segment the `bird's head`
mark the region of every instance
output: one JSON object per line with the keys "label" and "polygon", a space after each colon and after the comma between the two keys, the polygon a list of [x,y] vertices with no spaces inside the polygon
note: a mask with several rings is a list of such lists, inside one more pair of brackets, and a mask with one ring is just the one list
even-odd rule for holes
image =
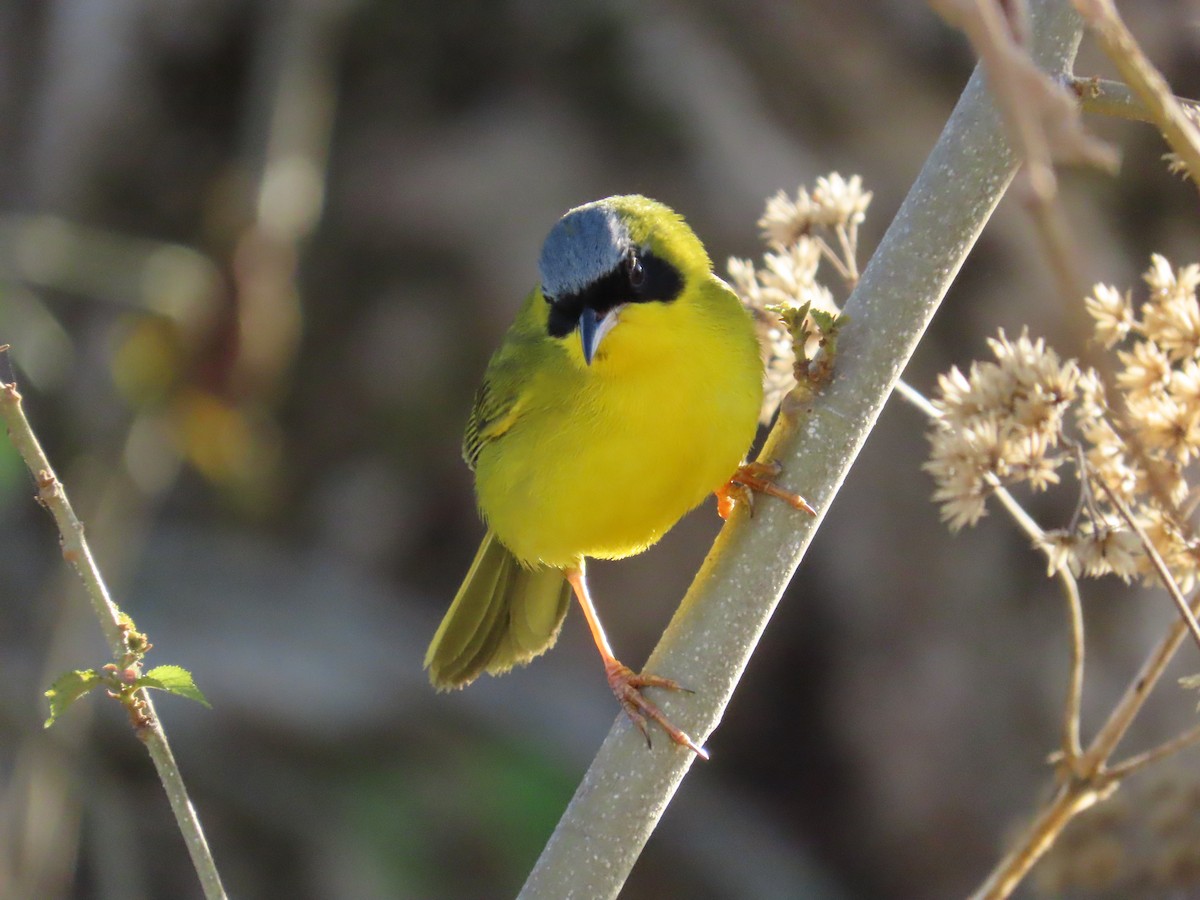
{"label": "bird's head", "polygon": [[638,195],[610,197],[572,209],[550,230],[539,260],[542,294],[548,306],[546,326],[551,337],[575,345],[587,367],[605,356],[600,346],[620,323],[644,320],[648,323],[666,316],[671,305],[687,302],[691,286],[711,276],[711,262],[701,242],[679,215],[663,204]]}

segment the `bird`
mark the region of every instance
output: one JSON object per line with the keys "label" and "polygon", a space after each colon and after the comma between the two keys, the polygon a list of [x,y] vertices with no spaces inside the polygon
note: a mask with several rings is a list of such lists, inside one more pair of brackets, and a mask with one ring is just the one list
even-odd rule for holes
{"label": "bird", "polygon": [[554,644],[574,594],[589,626],[615,697],[649,744],[648,719],[663,729],[672,741],[707,759],[707,751],[671,722],[643,692],[644,688],[684,689],[670,678],[635,672],[616,659],[591,598],[585,570],[586,559],[621,559],[647,550],[681,518],[715,492],[722,517],[750,490],[766,491],[812,513],[806,501],[772,483],[778,468],[768,462],[743,463],[756,434],[763,392],[763,363],[752,317],[732,289],[716,275],[706,249],[681,216],[665,205],[638,194],[601,199],[569,210],[548,232],[538,262],[539,283],[526,298],[485,372],[463,437],[463,457],[474,473],[477,506],[488,530],[463,582],[435,634],[423,660],[433,686],[441,691],[464,687],[485,672],[497,676],[540,655]]}

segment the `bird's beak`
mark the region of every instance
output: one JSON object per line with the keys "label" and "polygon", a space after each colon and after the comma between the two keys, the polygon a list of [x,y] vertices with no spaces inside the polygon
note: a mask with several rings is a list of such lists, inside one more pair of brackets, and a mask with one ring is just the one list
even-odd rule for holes
{"label": "bird's beak", "polygon": [[579,328],[583,354],[586,362],[590,365],[602,340],[618,322],[621,307],[617,306],[611,309],[600,318],[592,308],[584,308],[580,317]]}

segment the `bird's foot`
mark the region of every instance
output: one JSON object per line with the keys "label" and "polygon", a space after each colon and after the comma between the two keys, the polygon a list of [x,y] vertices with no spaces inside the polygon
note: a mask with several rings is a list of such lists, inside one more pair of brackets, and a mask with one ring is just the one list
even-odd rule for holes
{"label": "bird's foot", "polygon": [[742,464],[728,482],[716,491],[718,513],[723,519],[727,519],[738,502],[744,503],[753,513],[753,492],[763,493],[783,500],[798,510],[807,512],[811,515],[816,515],[816,511],[802,496],[785,490],[774,483],[774,479],[781,473],[782,467],[775,461],[757,461]]}
{"label": "bird's foot", "polygon": [[674,743],[689,748],[700,758],[707,760],[709,756],[707,750],[697,744],[684,732],[669,721],[657,706],[644,696],[640,690],[647,687],[655,687],[669,690],[691,692],[673,680],[648,674],[637,674],[613,658],[604,665],[609,684],[624,711],[646,740],[648,747],[652,746],[647,721],[652,721],[664,730]]}

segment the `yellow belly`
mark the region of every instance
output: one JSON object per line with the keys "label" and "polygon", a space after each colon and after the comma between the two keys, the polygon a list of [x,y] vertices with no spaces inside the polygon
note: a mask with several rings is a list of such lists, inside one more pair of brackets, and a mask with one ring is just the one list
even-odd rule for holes
{"label": "yellow belly", "polygon": [[[755,345],[747,334],[703,339],[678,345],[669,340],[643,354],[641,363],[617,366],[598,359],[590,369],[554,372],[533,388],[528,408],[509,431],[481,451],[476,468],[478,502],[488,525],[519,560],[559,567],[575,565],[584,557],[621,558],[644,550],[733,475],[753,440],[761,396],[761,370]],[[613,340],[612,359],[623,348]]]}

